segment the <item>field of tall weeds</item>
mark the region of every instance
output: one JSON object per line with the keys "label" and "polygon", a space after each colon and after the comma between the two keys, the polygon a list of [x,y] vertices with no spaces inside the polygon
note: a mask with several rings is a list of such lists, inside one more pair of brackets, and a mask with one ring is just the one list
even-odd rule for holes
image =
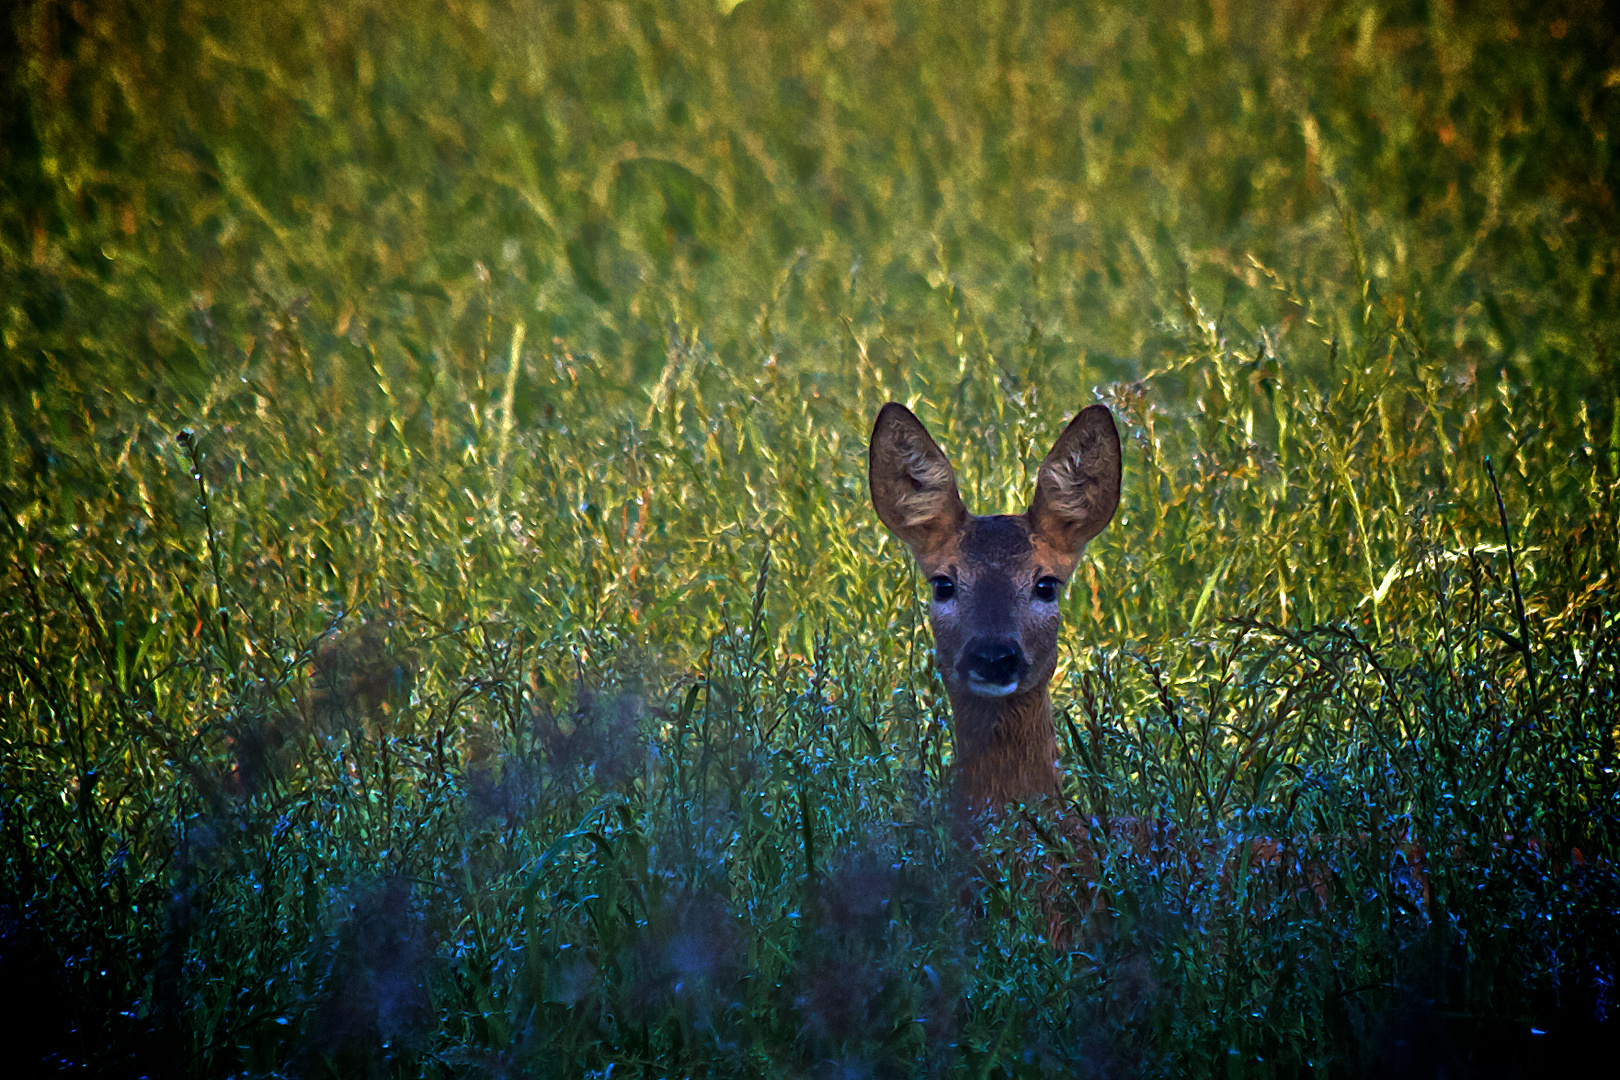
{"label": "field of tall weeds", "polygon": [[[1571,1065],[1616,1039],[1620,972],[1620,234],[1612,140],[1620,135],[1620,38],[1595,3],[1351,4],[706,0],[200,3],[195,0],[25,1],[0,28],[0,959],[8,1059],[24,1070],[118,1076],[1501,1076]],[[1021,512],[1040,456],[1081,406],[1108,403],[1126,447],[1121,508],[1068,585],[1054,703],[1069,810],[1092,822],[1093,872],[1057,881],[1066,947],[1050,945],[1051,890],[1029,868],[1075,852],[1012,813],[967,855],[945,814],[953,741],[915,572],[867,498],[866,436],[885,401],[907,402],[950,452],[971,511]],[[1146,850],[1109,828],[1122,818],[1156,825]]]}

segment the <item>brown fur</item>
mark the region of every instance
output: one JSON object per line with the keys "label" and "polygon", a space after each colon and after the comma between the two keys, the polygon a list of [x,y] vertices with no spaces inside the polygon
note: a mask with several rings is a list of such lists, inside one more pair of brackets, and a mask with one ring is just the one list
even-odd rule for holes
{"label": "brown fur", "polygon": [[[1061,594],[1086,545],[1111,520],[1120,496],[1121,450],[1111,413],[1100,404],[1086,408],[1069,424],[1041,465],[1030,510],[1022,515],[971,516],[962,504],[950,463],[919,420],[901,404],[889,403],[879,412],[869,447],[869,486],[879,518],[909,547],[926,579],[949,579],[954,595],[930,604],[936,662],[951,698],[956,745],[953,802],[964,813],[973,814],[1010,803],[1054,797],[1060,794],[1049,682],[1055,669]],[[1057,599],[1043,601],[1038,590],[1045,579],[1056,580]],[[989,683],[983,673],[1001,671],[994,657],[1011,669],[1002,681]]]}

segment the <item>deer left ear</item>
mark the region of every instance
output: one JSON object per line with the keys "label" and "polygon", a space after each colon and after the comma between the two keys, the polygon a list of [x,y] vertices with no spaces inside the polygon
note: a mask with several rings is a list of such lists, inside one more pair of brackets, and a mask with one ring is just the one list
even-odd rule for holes
{"label": "deer left ear", "polygon": [[963,525],[968,515],[961,501],[951,465],[920,421],[905,406],[892,402],[885,405],[877,417],[869,447],[869,487],[875,509],[884,524],[919,555],[933,550]]}
{"label": "deer left ear", "polygon": [[1104,529],[1113,516],[1119,501],[1122,469],[1120,443],[1111,412],[1099,403],[1081,410],[1062,433],[1040,467],[1035,493],[1027,513],[1033,532],[1066,556],[1077,559],[1089,541]]}

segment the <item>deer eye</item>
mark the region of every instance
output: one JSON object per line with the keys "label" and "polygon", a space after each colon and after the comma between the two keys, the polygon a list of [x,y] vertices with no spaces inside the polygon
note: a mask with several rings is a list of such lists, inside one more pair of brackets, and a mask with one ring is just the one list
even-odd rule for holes
{"label": "deer eye", "polygon": [[937,602],[944,602],[953,598],[955,590],[955,583],[947,576],[938,576],[931,580],[933,599]]}
{"label": "deer eye", "polygon": [[1052,602],[1057,600],[1062,583],[1058,579],[1049,576],[1042,578],[1035,583],[1033,591],[1035,599],[1042,602]]}

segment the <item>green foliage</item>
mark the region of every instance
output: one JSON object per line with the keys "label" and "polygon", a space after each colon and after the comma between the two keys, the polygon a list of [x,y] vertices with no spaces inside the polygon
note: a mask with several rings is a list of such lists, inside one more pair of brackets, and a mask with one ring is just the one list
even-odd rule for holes
{"label": "green foliage", "polygon": [[[105,1073],[223,1075],[1365,1075],[1414,1045],[1419,1068],[1510,1068],[1582,1045],[1619,1006],[1620,421],[1613,354],[1620,300],[1611,136],[1620,81],[1615,32],[1594,6],[1269,5],[636,3],[234,4],[155,1],[19,7],[0,63],[0,512],[0,980],[36,986],[12,1047]],[[911,403],[955,461],[971,509],[1021,510],[1038,457],[1080,405],[1108,401],[1127,438],[1123,504],[1070,583],[1056,701],[1068,795],[1092,824],[1097,878],[1045,874],[1042,847],[1082,862],[1071,841],[1012,821],[964,859],[939,808],[952,748],[909,562],[868,509],[863,454],[879,406]],[[1146,849],[1108,830],[1119,819],[1153,824]],[[1074,948],[1048,947],[1054,910]]]}

